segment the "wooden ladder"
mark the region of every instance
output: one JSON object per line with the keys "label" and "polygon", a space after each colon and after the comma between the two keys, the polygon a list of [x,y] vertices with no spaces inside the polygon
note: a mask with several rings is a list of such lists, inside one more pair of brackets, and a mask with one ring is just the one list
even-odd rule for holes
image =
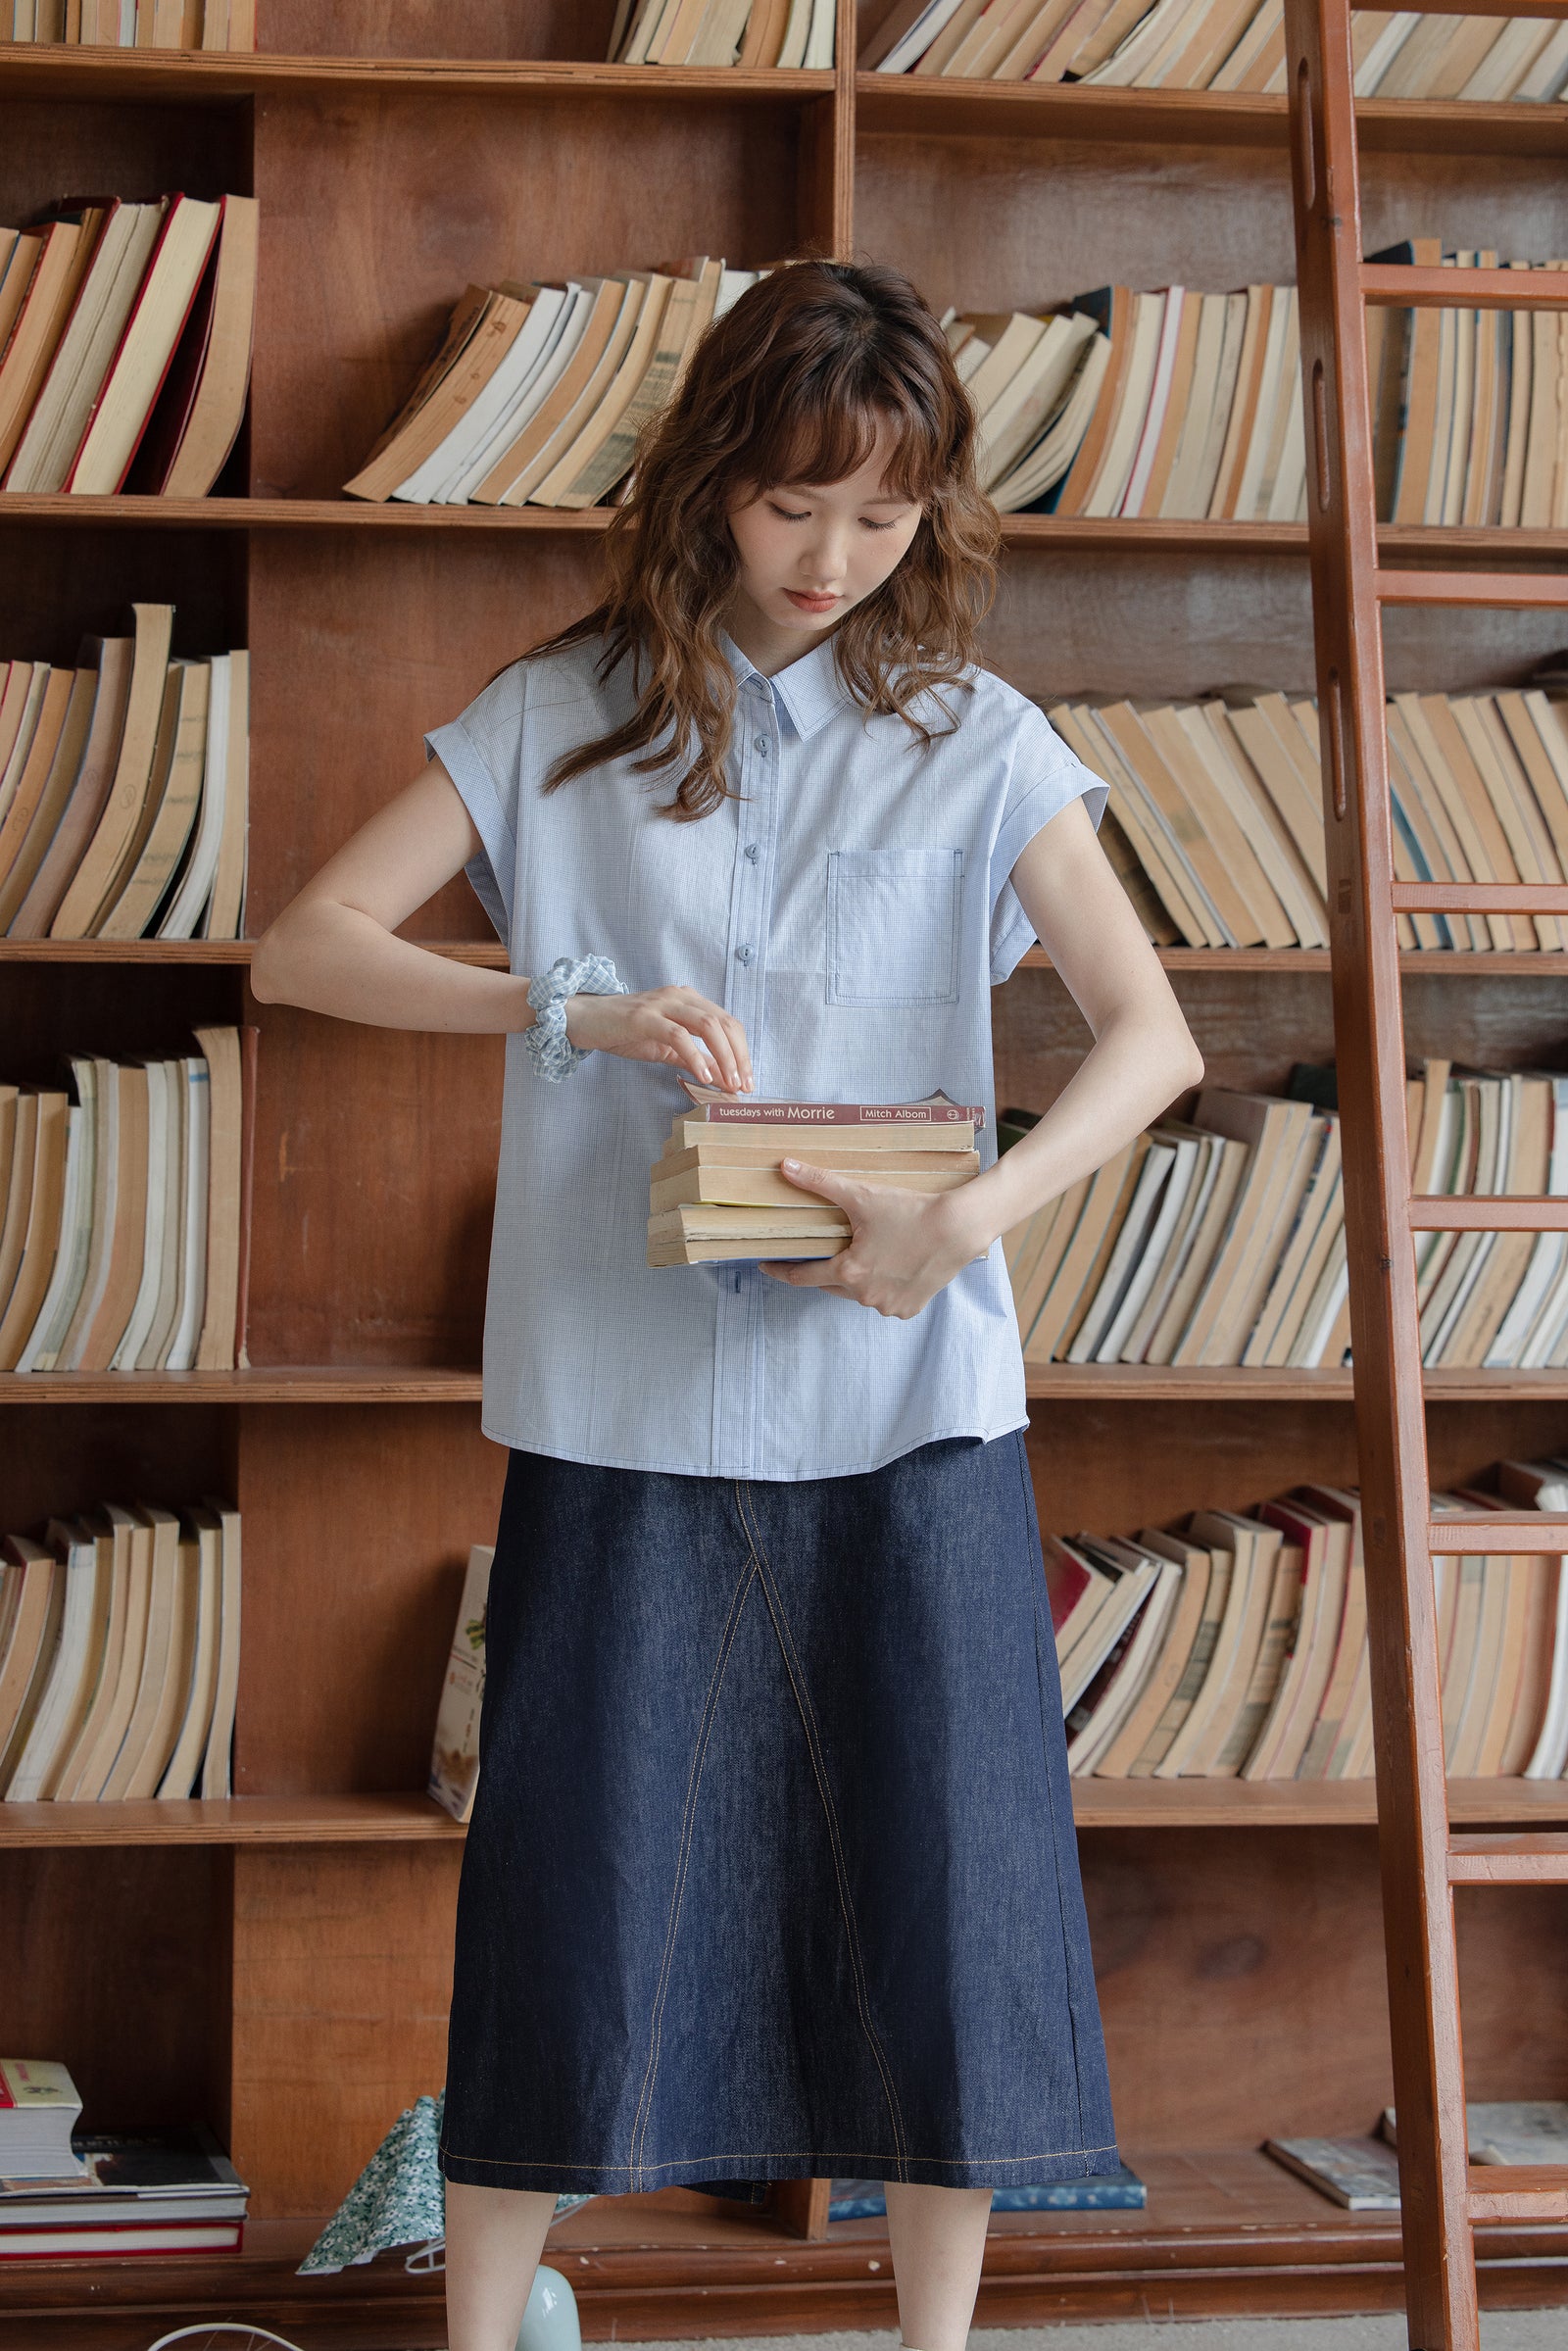
{"label": "wooden ladder", "polygon": [[[1400,911],[1568,913],[1568,886],[1398,883],[1394,874],[1380,614],[1387,604],[1568,609],[1568,578],[1547,573],[1383,568],[1378,560],[1364,307],[1568,308],[1568,272],[1376,266],[1363,262],[1351,52],[1351,0],[1285,0],[1318,706],[1322,745],[1334,997],[1371,1660],[1380,1854],[1398,2149],[1408,2339],[1414,2351],[1478,2351],[1474,2225],[1479,2221],[1568,2219],[1568,2169],[1469,2168],[1452,1888],[1568,1884],[1568,1837],[1542,1834],[1463,1835],[1448,1828],[1432,1560],[1435,1553],[1551,1554],[1568,1550],[1568,1516],[1432,1518],[1413,1239],[1419,1231],[1568,1231],[1568,1200],[1411,1196],[1396,916]],[[1568,16],[1567,0],[1442,0],[1434,13]]]}

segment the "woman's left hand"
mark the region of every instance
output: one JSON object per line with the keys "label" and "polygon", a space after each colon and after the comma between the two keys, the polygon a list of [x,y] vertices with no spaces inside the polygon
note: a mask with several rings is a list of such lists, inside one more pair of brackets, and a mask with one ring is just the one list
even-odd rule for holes
{"label": "woman's left hand", "polygon": [[794,1286],[833,1290],[885,1316],[909,1320],[967,1263],[987,1255],[991,1240],[976,1227],[964,1186],[935,1194],[866,1181],[796,1158],[784,1158],[781,1169],[791,1183],[841,1207],[850,1218],[853,1236],[846,1249],[824,1259],[763,1261],[763,1271]]}

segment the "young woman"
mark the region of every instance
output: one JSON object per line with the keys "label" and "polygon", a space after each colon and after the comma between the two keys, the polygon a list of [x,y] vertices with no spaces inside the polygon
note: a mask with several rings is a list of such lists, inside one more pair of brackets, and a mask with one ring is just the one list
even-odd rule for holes
{"label": "young woman", "polygon": [[[1056,1666],[1027,1461],[1021,1351],[999,1237],[1107,1157],[1201,1073],[1164,976],[1095,838],[1104,794],[1032,704],[975,663],[975,629],[991,594],[997,520],[975,486],[973,415],[936,318],[895,270],[807,261],[772,271],[708,331],[669,412],[650,427],[609,539],[609,593],[585,620],[510,667],[432,737],[423,772],[332,857],[257,945],[256,994],[384,1026],[507,1033],[506,1082],[484,1353],[484,1431],[510,1450],[491,1587],[480,1783],[462,1874],[443,2149],[451,2351],[511,2351],[558,2192],[693,2184],[760,2198],[767,2180],[842,2175],[884,2179],[905,2344],[963,2351],[994,2187],[1113,2170],[1117,2157],[1075,1848]],[[665,1144],[681,1072],[759,1099],[910,1101],[937,1089],[987,1107],[980,1175],[956,1192],[917,1194],[786,1159],[791,1181],[848,1211],[852,1243],[824,1261],[647,1268],[647,1171]],[[1047,945],[1095,1040],[1071,1081],[1029,1135],[996,1162],[988,995],[1036,936]],[[511,949],[508,973],[447,961],[392,933],[462,867]]]}

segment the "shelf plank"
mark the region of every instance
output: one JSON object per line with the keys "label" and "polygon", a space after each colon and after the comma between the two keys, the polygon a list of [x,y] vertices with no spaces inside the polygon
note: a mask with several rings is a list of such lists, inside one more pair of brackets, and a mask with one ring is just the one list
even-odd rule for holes
{"label": "shelf plank", "polygon": [[[353,530],[600,533],[608,528],[615,509],[502,508],[367,502],[349,499],[226,498],[170,499],[121,494],[101,497],[0,492],[0,524],[231,530],[254,532]],[[1017,549],[1157,555],[1179,553],[1212,560],[1307,559],[1306,527],[1293,523],[1063,516],[1046,514],[1014,514],[1002,516],[1003,544]],[[1380,559],[1388,568],[1430,567],[1559,569],[1568,554],[1568,530],[1387,524],[1377,533]]]}
{"label": "shelf plank", "polygon": [[832,70],[741,72],[735,69],[631,67],[591,60],[533,60],[355,56],[339,57],[68,47],[54,44],[0,45],[0,96],[33,98],[175,100],[198,104],[358,87],[374,90],[414,89],[421,93],[495,91],[617,100],[634,105],[677,99],[751,105],[808,100],[832,92],[836,80]]}
{"label": "shelf plank", "polygon": [[[868,135],[1078,140],[1284,150],[1289,142],[1288,99],[1282,95],[1109,87],[1087,84],[979,81],[862,73],[857,76],[858,133]],[[1568,126],[1551,105],[1370,99],[1355,108],[1360,142],[1366,149],[1418,153],[1562,156],[1568,146]]]}
{"label": "shelf plank", "polygon": [[[483,1390],[478,1366],[276,1365],[244,1369],[177,1372],[0,1373],[0,1405],[478,1403]],[[1031,1397],[1132,1401],[1343,1403],[1353,1396],[1353,1376],[1349,1368],[1253,1369],[1231,1366],[1171,1367],[1141,1364],[1028,1364],[1025,1391]],[[1435,1369],[1425,1375],[1429,1401],[1568,1401],[1568,1372]]]}
{"label": "shelf plank", "polygon": [[481,1400],[481,1374],[478,1367],[430,1366],[326,1366],[291,1365],[228,1370],[38,1373],[0,1372],[0,1404],[256,1403],[467,1403]]}
{"label": "shelf plank", "polygon": [[[190,1845],[226,1846],[439,1842],[462,1838],[466,1832],[419,1789],[355,1794],[272,1796],[106,1803],[0,1802],[0,1849]],[[1089,1779],[1071,1783],[1077,1829],[1366,1827],[1376,1822],[1375,1786],[1371,1780],[1298,1783],[1194,1779]],[[1453,1825],[1474,1829],[1532,1828],[1568,1821],[1568,1784],[1508,1779],[1449,1782],[1449,1810]]]}
{"label": "shelf plank", "polygon": [[[1400,2308],[1400,2236],[1396,2212],[1347,2213],[1251,2146],[1174,2150],[1131,2144],[1125,2158],[1149,2188],[1148,2206],[1132,2211],[994,2214],[990,2221],[975,2318],[978,2326],[1145,2315],[1152,2304],[1165,2317]],[[594,2198],[551,2228],[546,2258],[572,2282],[588,2340],[732,2337],[895,2325],[894,2280],[885,2220],[835,2222],[821,2240],[788,2237],[770,2213],[680,2190]],[[397,2252],[332,2276],[300,2280],[296,2267],[329,2216],[252,2221],[240,2254],[18,2264],[0,2269],[0,2311],[70,2351],[111,2351],[159,2311],[173,2325],[220,2314],[293,2331],[308,2324],[310,2341],[410,2346],[444,2341],[441,2275],[410,2276]],[[1568,2227],[1501,2220],[1482,2223],[1478,2239],[1485,2303],[1544,2308],[1568,2298],[1562,2269]]]}
{"label": "shelf plank", "polygon": [[[99,962],[107,964],[249,964],[256,941],[72,940],[0,940],[0,962]],[[1161,965],[1170,972],[1235,976],[1239,974],[1329,975],[1330,954],[1325,949],[1196,949],[1181,947],[1155,950]],[[1555,978],[1568,972],[1568,955],[1562,951],[1453,951],[1413,949],[1400,951],[1401,970],[1458,978],[1484,977]],[[478,966],[508,969],[508,951],[496,940],[416,940],[411,941],[431,953]],[[1018,968],[1054,970],[1048,952],[1036,944],[1020,956]]]}
{"label": "shelf plank", "polygon": [[462,1839],[466,1830],[420,1790],[350,1795],[243,1796],[229,1799],[147,1800],[96,1803],[0,1802],[0,1848],[126,1845],[215,1845],[357,1843]]}

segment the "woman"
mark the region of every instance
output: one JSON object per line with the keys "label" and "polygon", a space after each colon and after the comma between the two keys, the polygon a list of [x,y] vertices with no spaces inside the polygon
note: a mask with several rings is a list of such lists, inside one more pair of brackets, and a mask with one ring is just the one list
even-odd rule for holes
{"label": "woman", "polygon": [[[1056,1668],[1026,1456],[1023,1365],[999,1237],[1106,1158],[1201,1073],[1185,1021],[1094,835],[1104,794],[1033,705],[975,664],[975,629],[991,595],[997,521],[974,482],[974,417],[936,318],[896,270],[806,262],[771,271],[707,331],[671,408],[645,430],[631,494],[609,533],[609,591],[595,612],[512,666],[429,739],[424,771],[332,857],[257,945],[256,993],[378,1025],[507,1033],[507,1073],[485,1341],[484,1430],[510,1453],[491,1587],[480,1782],[460,1894],[444,2144],[451,2351],[511,2351],[558,2192],[694,2184],[758,2195],[766,2180],[852,2174],[884,2179],[905,2344],[961,2351],[976,2293],[992,2188],[1115,2169],[1117,2159],[1073,1835]],[[683,1073],[760,1099],[890,1102],[947,1093],[986,1106],[982,1173],[955,1192],[915,1194],[791,1159],[790,1180],[848,1211],[851,1245],[826,1260],[648,1269],[647,1169],[663,1149]],[[1071,1083],[1000,1164],[993,1150],[989,991],[1041,938],[1095,1037]],[[462,867],[512,950],[508,973],[448,961],[391,934]]]}

